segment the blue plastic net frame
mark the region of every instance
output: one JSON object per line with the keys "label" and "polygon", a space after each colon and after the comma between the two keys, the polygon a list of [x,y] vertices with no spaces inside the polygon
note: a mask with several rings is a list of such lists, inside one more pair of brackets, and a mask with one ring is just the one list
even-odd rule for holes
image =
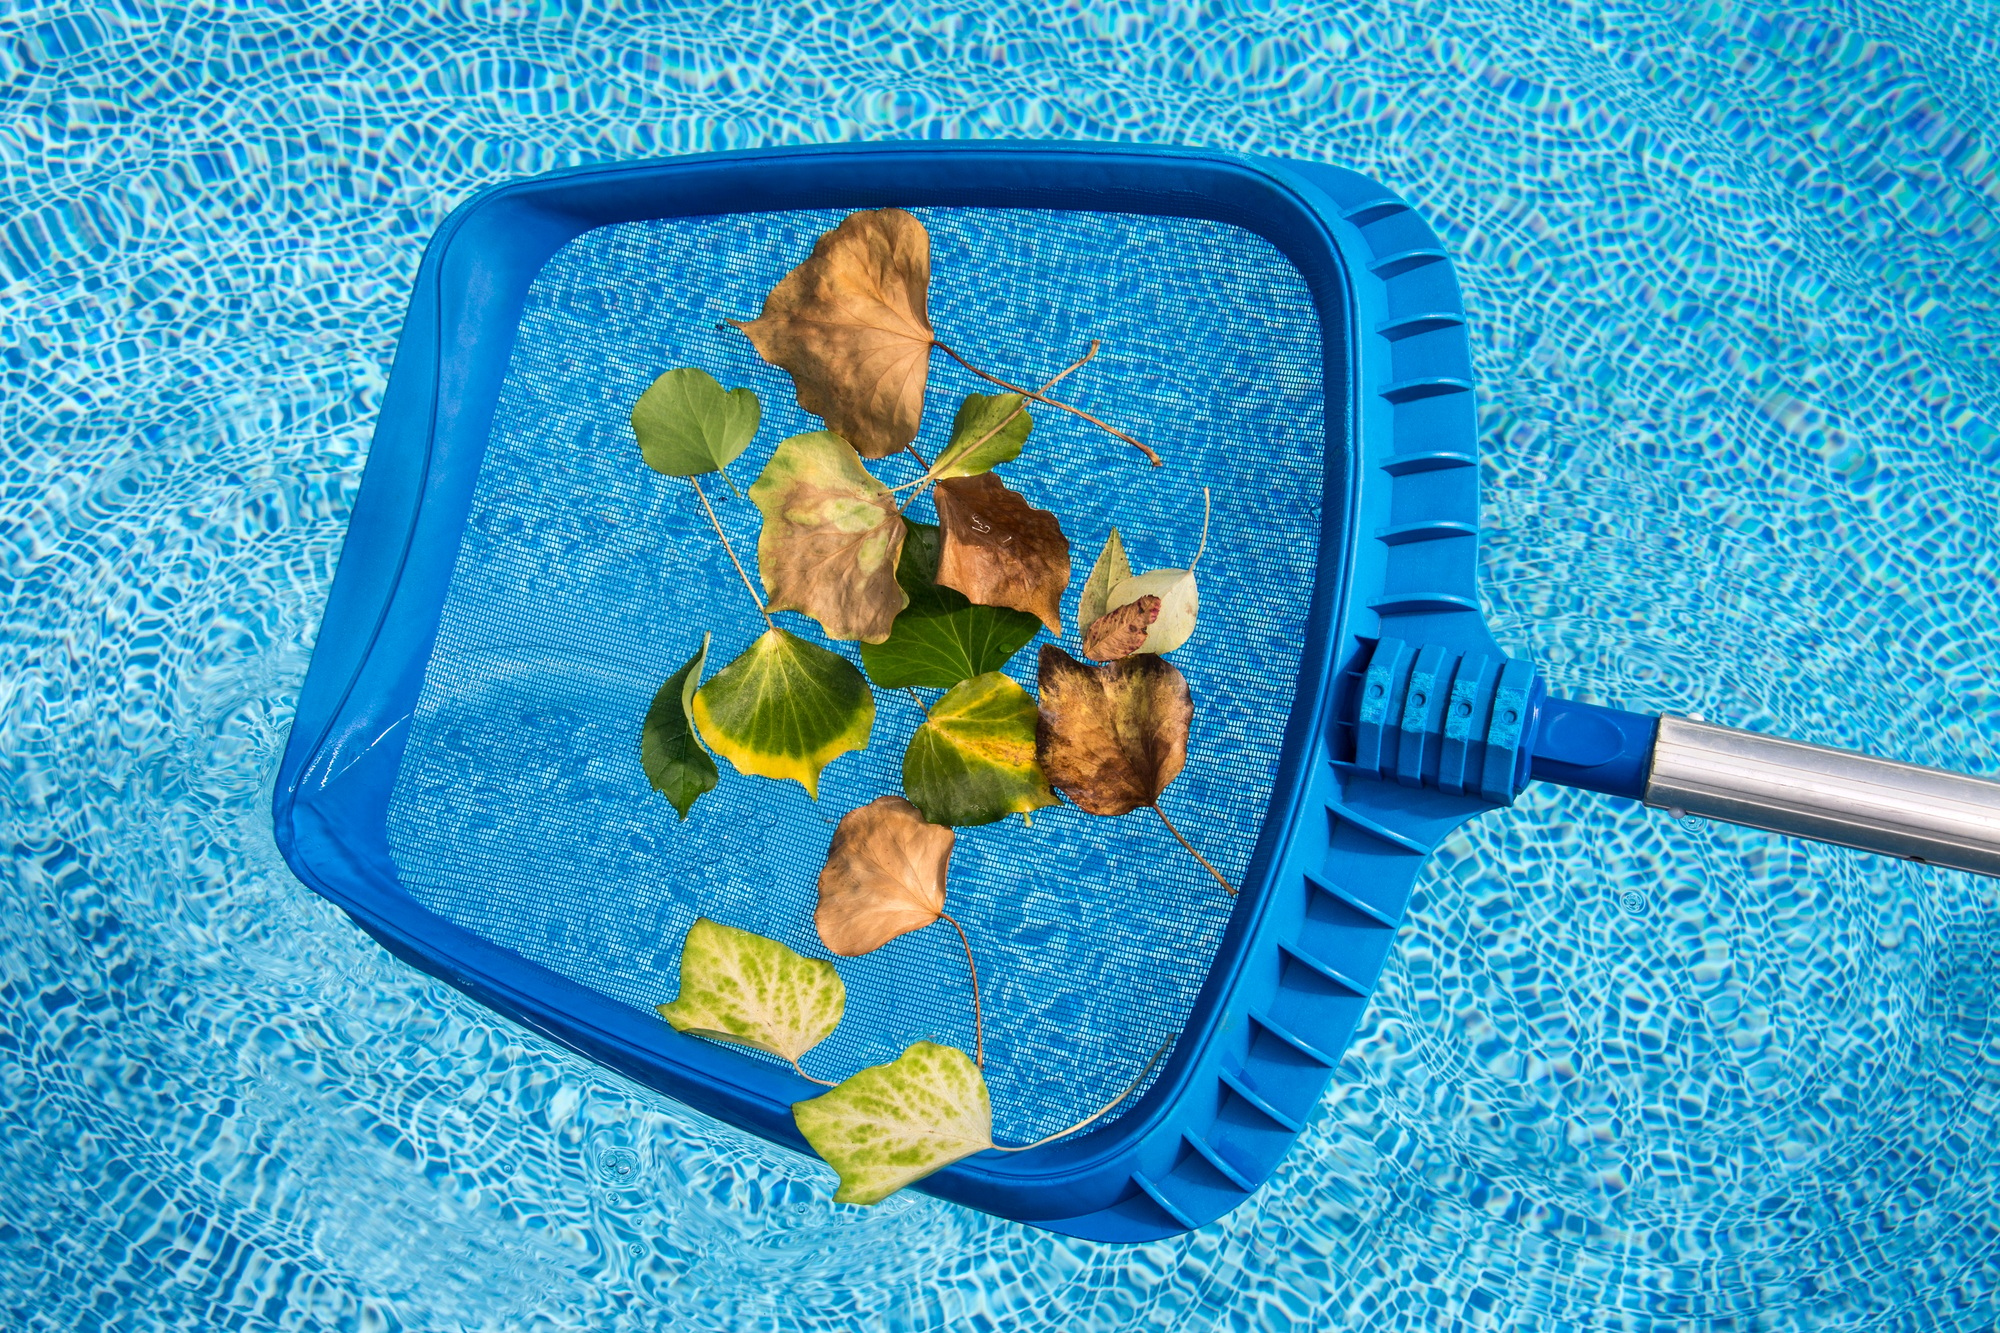
{"label": "blue plastic net frame", "polygon": [[1172,1056],[1139,1103],[1111,1124],[1026,1154],[972,1158],[926,1179],[920,1189],[989,1212],[1095,1240],[1138,1241],[1175,1234],[1227,1213],[1269,1176],[1319,1101],[1383,962],[1418,866],[1446,832],[1491,803],[1388,783],[1338,759],[1353,748],[1339,721],[1354,664],[1384,635],[1499,656],[1476,610],[1477,465],[1470,365],[1456,280],[1442,247],[1412,209],[1367,178],[1335,168],[1187,151],[1077,145],[913,144],[771,150],[569,171],[495,187],[454,211],[427,248],[276,789],[275,836],[293,870],[398,956],[545,1036],[707,1113],[804,1152],[789,1109],[803,1087],[788,1070],[670,1030],[653,1015],[574,982],[429,911],[405,890],[389,847],[389,809],[529,286],[558,249],[594,227],[662,218],[881,206],[1046,209],[1201,219],[1241,227],[1273,244],[1304,280],[1320,323],[1326,437],[1317,568],[1273,792],[1229,922]]}

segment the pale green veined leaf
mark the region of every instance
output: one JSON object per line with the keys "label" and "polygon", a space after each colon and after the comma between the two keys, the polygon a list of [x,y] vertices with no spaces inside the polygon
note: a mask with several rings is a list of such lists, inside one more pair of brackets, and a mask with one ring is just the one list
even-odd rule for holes
{"label": "pale green veined leaf", "polygon": [[870,1205],[952,1163],[993,1147],[991,1106],[985,1082],[974,1061],[957,1049],[929,1042],[917,1042],[893,1062],[863,1069],[824,1095],[793,1104],[793,1116],[803,1136],[841,1177],[835,1202]]}
{"label": "pale green veined leaf", "polygon": [[679,994],[675,1000],[658,1006],[658,1012],[678,1031],[762,1050],[794,1063],[834,1031],[844,1012],[844,986],[832,963],[804,957],[781,942],[699,917],[685,936],[681,957]]}

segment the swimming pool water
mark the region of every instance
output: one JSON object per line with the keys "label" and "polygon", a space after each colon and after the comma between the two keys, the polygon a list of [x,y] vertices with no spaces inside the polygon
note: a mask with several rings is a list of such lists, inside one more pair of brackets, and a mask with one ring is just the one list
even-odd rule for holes
{"label": "swimming pool water", "polygon": [[11,854],[0,937],[0,1326],[34,1329],[1991,1328],[1999,1321],[2000,902],[1993,884],[1541,788],[1457,835],[1434,861],[1334,1090],[1272,1184],[1233,1216],[1180,1240],[1122,1250],[1071,1242],[911,1195],[866,1212],[828,1204],[827,1172],[610,1077],[392,961],[287,874],[270,841],[267,798],[421,245],[448,208],[484,182],[563,165],[714,147],[841,138],[1024,135],[1196,143],[1343,162],[1413,198],[1459,259],[1482,382],[1486,606],[1504,645],[1537,657],[1559,691],[2000,774],[2000,20],[1978,6],[1482,4],[950,11],[722,6],[642,18],[578,6],[10,7],[0,22],[0,378],[1,814]]}

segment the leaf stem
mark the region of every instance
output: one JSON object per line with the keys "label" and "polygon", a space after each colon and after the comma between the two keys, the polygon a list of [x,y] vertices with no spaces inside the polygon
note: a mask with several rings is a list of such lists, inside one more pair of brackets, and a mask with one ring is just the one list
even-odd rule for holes
{"label": "leaf stem", "polygon": [[1159,1048],[1131,1083],[1105,1106],[1079,1122],[1028,1144],[1016,1146],[993,1145],[994,1150],[1005,1152],[1019,1152],[1038,1147],[1086,1127],[1111,1111],[1136,1090],[1173,1045],[1174,1038],[1170,1038]]}
{"label": "leaf stem", "polygon": [[[983,435],[957,454],[961,457],[975,451],[993,438],[1013,420],[1025,411],[1025,398],[1029,396],[1037,397],[1094,358],[1101,346],[1101,340],[1094,339],[1085,353],[1044,383],[1031,395],[1024,395],[1024,400]],[[910,488],[920,488],[933,479],[934,468],[927,464],[925,473],[913,481],[889,488],[891,493]],[[899,507],[898,512],[903,513],[922,494],[920,489]],[[941,454],[939,462],[943,463],[948,454]],[[912,448],[910,451],[922,461]]]}
{"label": "leaf stem", "polygon": [[969,939],[960,924],[948,913],[940,911],[939,917],[952,925],[959,935],[966,954],[971,985],[975,1025],[975,1040],[976,1046],[975,1063],[983,1069],[983,1022],[977,974]]}
{"label": "leaf stem", "polygon": [[797,1058],[791,1058],[789,1062],[797,1073],[802,1077],[813,1083],[828,1087],[835,1087],[839,1085],[836,1081],[819,1078],[810,1074],[802,1068]]}
{"label": "leaf stem", "polygon": [[733,495],[740,500],[744,498],[743,494],[734,481],[732,476],[727,469],[727,465],[722,465],[718,469]]}
{"label": "leaf stem", "polygon": [[1007,382],[973,365],[945,343],[938,341],[934,345],[973,374],[1012,392],[1075,415],[1140,450],[1154,466],[1163,466],[1163,461],[1157,452],[1134,437],[1109,425],[1091,414],[1057,400],[1044,397],[1040,391],[1025,389]]}
{"label": "leaf stem", "polygon": [[1209,533],[1211,510],[1210,488],[1204,485],[1204,523],[1199,547],[1196,555],[1189,565],[1190,573],[1197,566],[1205,551]]}
{"label": "leaf stem", "polygon": [[775,624],[763,600],[752,584],[743,565],[737,557],[716,515],[699,483],[698,477],[690,476],[689,479],[717,535],[759,611],[771,629],[775,629]]}
{"label": "leaf stem", "polygon": [[1162,809],[1155,803],[1152,807],[1169,832],[1189,853],[1233,898],[1238,892],[1223,876],[1180,832]]}

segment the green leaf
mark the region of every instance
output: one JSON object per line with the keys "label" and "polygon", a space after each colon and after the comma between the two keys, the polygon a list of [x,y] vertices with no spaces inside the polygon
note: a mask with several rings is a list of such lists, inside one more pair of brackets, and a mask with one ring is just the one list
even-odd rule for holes
{"label": "green leaf", "polygon": [[794,1062],[833,1032],[844,1013],[844,986],[832,963],[804,957],[778,941],[699,917],[686,934],[681,955],[679,996],[672,1002],[658,1005],[658,1012],[678,1031],[728,1043],[749,1046]]}
{"label": "green leaf", "polygon": [[910,741],[903,764],[904,788],[910,800],[931,824],[958,826],[987,824],[1013,813],[1026,813],[1057,803],[1036,756],[1038,704],[1023,688],[1007,677],[994,671],[959,684],[938,701]]}
{"label": "green leaf", "polygon": [[882,642],[907,600],[896,575],[906,527],[889,490],[868,472],[846,441],[835,433],[823,431],[795,435],[782,442],[747,494],[764,516],[757,550],[760,570],[772,610],[797,609],[817,620],[832,639]]}
{"label": "green leaf", "polygon": [[973,476],[1018,457],[1033,426],[1020,394],[1006,393],[997,395],[967,394],[955,417],[949,441],[930,473],[937,479]]}
{"label": "green leaf", "polygon": [[656,692],[643,724],[640,749],[642,765],[654,789],[666,796],[684,821],[695,800],[716,786],[719,776],[715,763],[701,746],[693,728],[690,707],[704,667],[711,636],[706,632],[699,650]]}
{"label": "green leaf", "polygon": [[1003,667],[1035,634],[1041,625],[1033,615],[1007,608],[976,606],[959,593],[934,581],[942,542],[939,527],[910,521],[896,575],[909,604],[897,617],[886,640],[878,644],[861,643],[861,658],[871,680],[887,689],[914,686],[947,689],[966,679]]}
{"label": "green leaf", "polygon": [[740,455],[758,430],[761,413],[758,398],[748,387],[726,391],[711,375],[697,368],[678,368],[659,376],[638,400],[631,413],[632,426],[645,461],[657,471],[672,476],[693,476],[718,470]]}
{"label": "green leaf", "polygon": [[1112,588],[1131,576],[1131,568],[1118,530],[1113,527],[1081,591],[1078,612],[1078,624],[1086,629],[1109,610],[1108,600]]}
{"label": "green leaf", "polygon": [[891,1063],[863,1069],[826,1094],[792,1105],[795,1122],[812,1147],[839,1173],[841,1184],[835,1202],[870,1205],[954,1162],[993,1147],[991,1106],[987,1089],[977,1065],[960,1050],[930,1042],[918,1042]]}
{"label": "green leaf", "polygon": [[694,694],[691,715],[703,742],[743,773],[799,782],[815,800],[820,770],[840,754],[866,748],[875,714],[874,699],[862,674],[844,658],[781,629],[772,628]]}

